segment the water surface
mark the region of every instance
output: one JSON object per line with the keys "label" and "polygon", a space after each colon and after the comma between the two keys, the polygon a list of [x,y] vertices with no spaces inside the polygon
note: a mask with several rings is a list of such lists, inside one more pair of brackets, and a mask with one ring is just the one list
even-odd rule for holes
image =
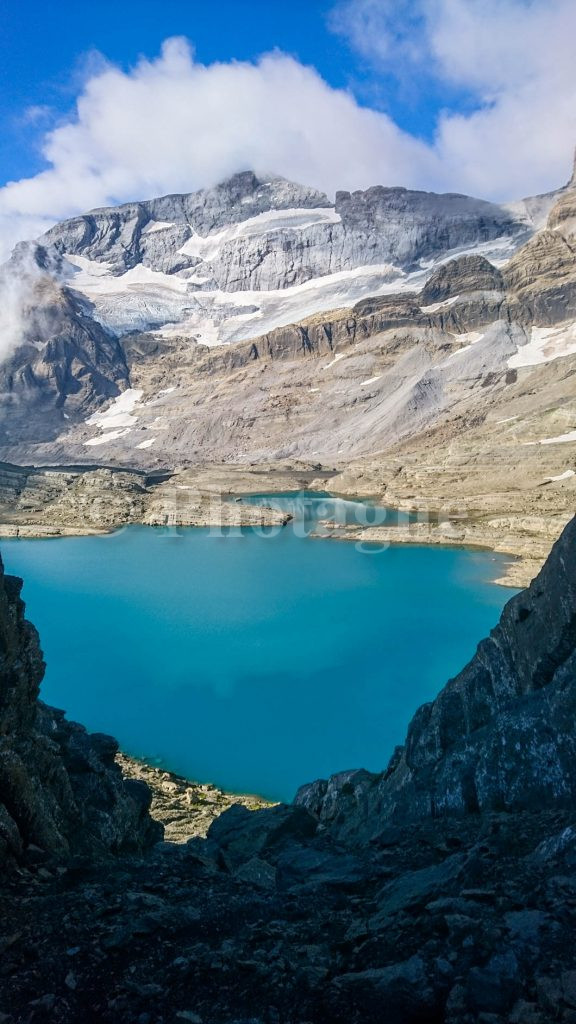
{"label": "water surface", "polygon": [[237,791],[257,792],[273,798],[291,799],[299,784],[351,766],[382,770],[418,704],[434,697],[440,686],[470,658],[479,639],[493,626],[511,592],[489,582],[502,572],[503,558],[487,552],[404,546],[361,551],[352,543],[301,537],[302,530],[290,526],[268,538],[247,529],[230,536],[215,536],[207,529],[168,530],[132,526],[109,536],[40,540],[8,540],[1,545],[8,571],[24,576],[28,614],[40,631],[48,668],[41,696],[90,728],[115,734],[126,752],[161,759],[167,766],[190,777]]}
{"label": "water surface", "polygon": [[412,522],[417,518],[416,514],[409,513],[381,505],[370,499],[348,499],[323,491],[312,491],[303,490],[243,495],[232,499],[243,503],[264,506],[270,506],[290,513],[298,524],[302,524],[305,533],[318,529],[318,525],[324,522],[334,523],[340,526],[395,526]]}

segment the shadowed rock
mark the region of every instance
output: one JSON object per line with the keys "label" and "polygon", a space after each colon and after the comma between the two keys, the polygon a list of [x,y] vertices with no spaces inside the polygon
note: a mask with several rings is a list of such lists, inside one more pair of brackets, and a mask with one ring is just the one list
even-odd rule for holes
{"label": "shadowed rock", "polygon": [[338,836],[368,842],[388,820],[403,821],[490,811],[535,811],[544,807],[574,807],[576,798],[576,517],[568,524],[532,585],[508,602],[494,631],[481,643],[472,661],[442,690],[436,700],[421,707],[412,719],[404,746],[396,750],[385,773],[346,772],[301,788],[295,802],[309,809]]}
{"label": "shadowed rock", "polygon": [[91,735],[80,725],[66,721],[64,713],[44,705],[37,699],[44,669],[37,631],[24,617],[24,605],[20,597],[22,581],[4,574],[0,561],[0,868],[25,860],[31,847],[40,849],[47,856],[61,862],[76,856],[96,860],[121,851],[139,851],[161,838],[163,828],[148,815],[151,797],[148,787],[136,781],[124,781],[114,758],[118,748],[116,740],[102,734]]}

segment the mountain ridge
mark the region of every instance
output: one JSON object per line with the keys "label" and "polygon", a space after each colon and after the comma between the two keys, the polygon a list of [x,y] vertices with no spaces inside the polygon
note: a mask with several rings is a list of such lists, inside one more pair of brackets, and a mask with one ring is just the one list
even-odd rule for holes
{"label": "mountain ridge", "polygon": [[[260,465],[291,460],[337,472],[333,485],[348,493],[370,493],[388,504],[425,508],[442,518],[457,496],[463,539],[501,546],[503,521],[509,551],[541,558],[550,539],[549,525],[568,521],[575,482],[576,412],[572,380],[576,351],[575,187],[570,183],[535,204],[551,206],[545,227],[534,232],[523,213],[501,212],[486,228],[475,201],[379,187],[338,197],[342,216],[317,192],[305,189],[302,209],[292,206],[302,187],[278,180],[268,187],[249,174],[189,200],[210,230],[206,237],[162,243],[166,224],[146,235],[156,259],[185,259],[187,266],[170,274],[139,263],[126,271],[122,259],[134,260],[115,228],[97,244],[116,253],[109,266],[105,250],[96,259],[65,253],[65,229],[58,246],[23,249],[12,265],[24,280],[31,265],[34,271],[24,307],[24,342],[0,367],[0,458],[9,463],[81,465],[85,462],[148,469],[197,468],[200,482],[205,465]],[[15,527],[38,524],[26,492],[2,505],[4,520]],[[431,219],[430,201],[457,203],[456,221]],[[355,262],[387,257],[401,237],[407,265]],[[457,253],[447,249],[455,223],[461,241],[476,243]],[[231,283],[234,291],[215,290],[214,274]],[[284,288],[261,290],[269,275]],[[168,496],[166,516],[172,516],[178,495]],[[434,252],[413,263],[423,244]]]}
{"label": "mountain ridge", "polygon": [[[401,279],[400,268],[394,269],[394,260],[410,264],[428,253],[525,233],[526,225],[502,208],[455,193],[443,195],[376,186],[363,192],[339,192],[333,204],[323,194],[277,177],[265,183],[251,172],[236,175],[213,189],[102,209],[63,222],[48,231],[37,243],[22,243],[3,272],[5,279],[13,272],[24,284],[30,276],[30,293],[19,311],[22,328],[19,348],[29,338],[38,348],[65,331],[64,324],[55,332],[50,324],[26,324],[25,312],[32,307],[42,310],[41,283],[48,277],[62,293],[61,305],[69,305],[70,334],[79,333],[91,322],[106,346],[105,335],[120,337],[147,324],[161,330],[168,320],[188,318],[193,326],[184,328],[192,344],[206,341],[229,316],[249,320],[244,330],[245,338],[258,329],[258,301],[234,309],[231,295],[271,286],[284,292],[317,279],[322,289],[326,276],[343,274],[343,295],[354,285],[358,298],[370,291],[370,283],[379,278],[390,292],[388,280]],[[86,409],[111,393],[109,387],[82,380]],[[34,376],[63,377],[58,365],[45,371],[43,363],[53,364],[54,355],[48,346]],[[272,323],[291,311],[280,296],[272,304]],[[80,350],[75,380],[90,377],[90,364]],[[4,377],[4,395],[18,394],[18,372]],[[114,297],[114,280],[139,269],[139,274]],[[118,352],[112,372],[111,391],[125,377]],[[346,279],[354,268],[369,268],[367,282]],[[212,288],[230,289],[226,301],[210,298]],[[308,288],[306,300],[311,311],[319,304],[314,291]],[[302,225],[294,209],[314,216],[312,223]],[[271,213],[290,214],[286,223],[267,220]],[[210,249],[210,239],[222,235],[222,225],[228,225],[215,249]],[[68,396],[60,389],[55,405],[61,408]],[[129,308],[118,317],[114,312],[119,303]],[[255,232],[244,237],[247,223]],[[200,240],[189,249],[193,234]]]}

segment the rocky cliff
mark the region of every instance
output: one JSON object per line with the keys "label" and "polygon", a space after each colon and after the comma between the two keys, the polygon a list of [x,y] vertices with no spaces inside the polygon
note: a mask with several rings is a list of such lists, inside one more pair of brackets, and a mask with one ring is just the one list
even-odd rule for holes
{"label": "rocky cliff", "polygon": [[505,208],[463,195],[429,193],[377,186],[362,192],[337,192],[334,204],[322,193],[277,177],[267,182],[246,171],[209,190],[104,209],[66,221],[47,232],[41,243],[62,255],[80,256],[95,262],[104,260],[117,275],[141,264],[155,271],[180,274],[201,269],[204,281],[195,283],[205,291],[218,287],[225,291],[284,289],[316,277],[364,265],[390,263],[406,267],[421,259],[454,249],[525,235],[527,226],[523,218]]}
{"label": "rocky cliff", "polygon": [[534,230],[524,214],[462,195],[445,195],[379,187],[352,193],[339,192],[334,204],[321,192],[277,178],[265,181],[246,171],[209,190],[97,210],[56,225],[36,243],[22,243],[0,273],[0,348],[8,354],[0,368],[0,445],[51,440],[88,416],[96,406],[129,387],[129,372],[119,339],[152,330],[161,347],[180,335],[185,341],[182,355],[193,359],[195,346],[249,339],[269,328],[338,304],[388,289],[391,281],[404,287],[406,275],[426,276],[430,265],[450,252],[480,248],[487,253],[513,252]]}
{"label": "rocky cliff", "polygon": [[104,401],[115,397],[129,385],[129,376],[124,354],[118,342],[91,316],[87,303],[63,287],[51,273],[44,249],[40,248],[36,254],[40,264],[32,267],[26,254],[16,254],[11,264],[0,269],[0,326],[11,322],[11,333],[18,344],[8,345],[8,339],[0,334],[0,343],[3,357],[0,361],[0,444],[7,445],[57,437],[68,422],[84,418]]}
{"label": "rocky cliff", "polygon": [[507,603],[499,623],[488,638],[482,641],[472,661],[444,688],[434,702],[421,707],[412,720],[404,746],[397,749],[383,775],[349,771],[301,789],[295,801],[315,813],[324,824],[340,836],[365,842],[377,835],[384,822],[417,820],[455,814],[485,813],[491,811],[533,811],[546,807],[576,807],[576,520],[567,526],[542,570],[528,589]]}
{"label": "rocky cliff", "polygon": [[118,744],[109,736],[88,733],[82,726],[67,721],[63,712],[44,705],[38,698],[44,667],[37,631],[24,617],[24,606],[20,596],[21,580],[5,575],[0,563],[0,865],[2,869],[41,857],[64,864],[75,856],[97,861],[122,851],[140,851],[161,838],[162,830],[149,816],[150,794],[146,786],[136,781],[124,781],[115,761]]}

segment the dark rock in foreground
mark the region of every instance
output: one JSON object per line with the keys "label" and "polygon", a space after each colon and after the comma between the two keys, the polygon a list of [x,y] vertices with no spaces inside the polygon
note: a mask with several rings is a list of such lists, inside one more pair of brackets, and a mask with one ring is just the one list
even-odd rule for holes
{"label": "dark rock in foreground", "polygon": [[532,586],[508,602],[497,626],[480,645],[472,661],[444,688],[434,702],[421,706],[410,724],[405,745],[394,753],[387,771],[378,776],[363,772],[345,772],[301,788],[295,801],[313,812],[337,835],[362,843],[377,835],[383,822],[492,811],[538,811],[547,807],[575,807],[576,794],[576,518],[566,528]]}
{"label": "dark rock in foreground", "polygon": [[30,857],[30,847],[41,848],[45,856],[65,863],[73,856],[84,856],[92,860],[129,850],[140,850],[161,838],[162,828],[148,814],[151,798],[148,788],[136,781],[124,781],[114,759],[119,746],[110,736],[90,734],[80,725],[66,721],[64,713],[44,705],[37,699],[44,668],[37,631],[24,617],[24,605],[20,598],[21,580],[5,576],[0,561],[0,871]]}
{"label": "dark rock in foreground", "polygon": [[[15,584],[9,582],[3,610],[2,741],[26,751],[24,778],[30,773],[38,722],[44,714],[66,733],[60,749],[77,805],[76,832],[64,804],[61,817],[52,813],[64,853],[60,862],[45,857],[52,833],[47,829],[44,850],[26,834],[23,815],[6,808],[16,827],[27,865],[9,876],[0,890],[0,1022],[132,1024],[415,1024],[573,1024],[576,1019],[576,820],[574,691],[576,687],[576,519],[566,529],[537,580],[506,606],[500,623],[461,674],[415,716],[406,741],[382,776],[353,771],[302,789],[299,804],[253,812],[235,806],[214,822],[207,838],[102,860],[111,833],[144,847],[150,828],[142,815],[141,829],[122,831],[122,784],[116,775],[115,801],[106,805],[106,829],[95,815],[93,785],[80,790],[78,779],[108,778],[114,745],[107,737],[89,739],[51,713],[33,709],[42,668],[35,632],[24,622]],[[33,775],[39,806],[55,809],[53,777]],[[80,833],[85,854],[93,842],[96,858],[65,862]]]}

